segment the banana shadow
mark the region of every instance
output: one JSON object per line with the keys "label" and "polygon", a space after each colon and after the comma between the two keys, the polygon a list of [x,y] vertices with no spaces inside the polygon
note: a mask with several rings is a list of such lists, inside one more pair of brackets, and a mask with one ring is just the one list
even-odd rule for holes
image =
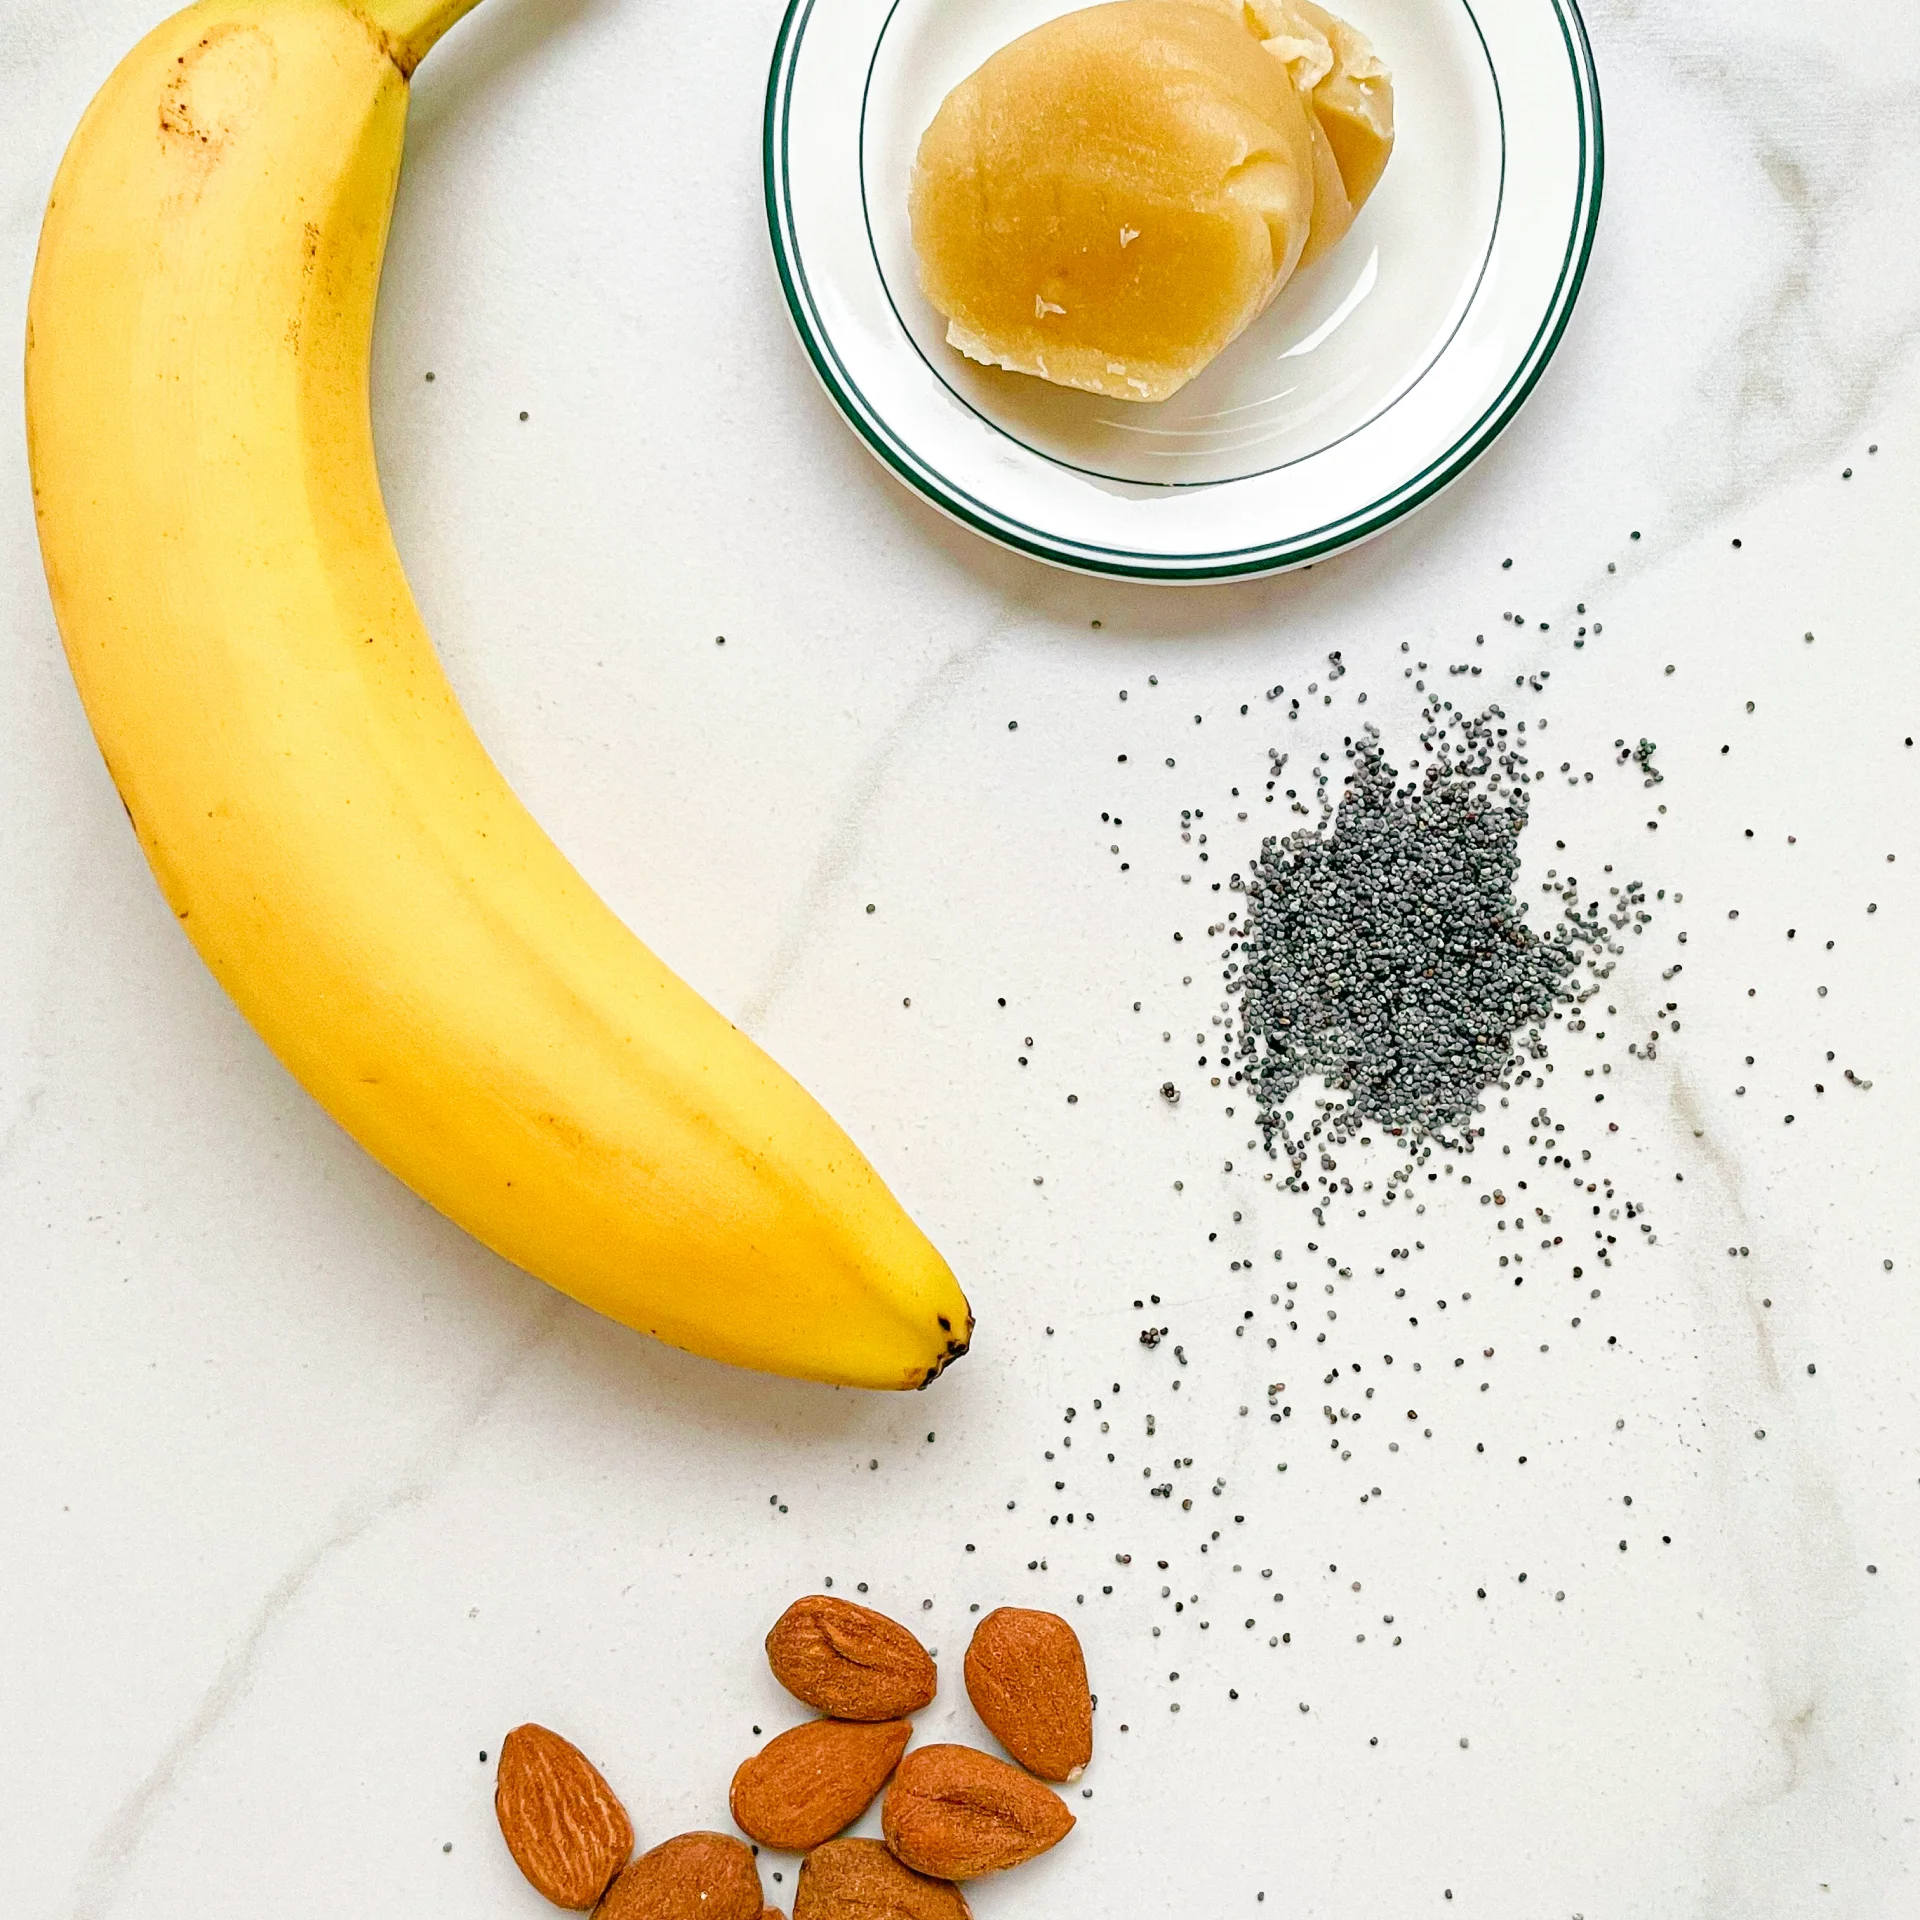
{"label": "banana shadow", "polygon": [[687,1439],[723,1438],[731,1448],[777,1447],[796,1456],[845,1447],[882,1451],[919,1442],[929,1428],[965,1426],[988,1395],[991,1356],[970,1352],[923,1392],[896,1392],[836,1387],[743,1370],[670,1347],[568,1300],[543,1365],[560,1367],[569,1377],[570,1390],[599,1405],[617,1425],[630,1424],[651,1456],[675,1450],[672,1428]]}

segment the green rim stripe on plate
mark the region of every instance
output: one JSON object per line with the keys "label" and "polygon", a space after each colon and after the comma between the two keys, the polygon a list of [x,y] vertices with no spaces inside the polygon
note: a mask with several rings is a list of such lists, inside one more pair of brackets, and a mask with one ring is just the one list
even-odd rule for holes
{"label": "green rim stripe on plate", "polygon": [[915,454],[889,429],[843,365],[819,319],[794,234],[787,153],[788,107],[800,45],[817,0],[791,0],[773,49],[763,123],[763,177],[771,244],[784,296],[805,352],[830,396],[876,456],[939,510],[987,537],[1043,561],[1111,577],[1163,582],[1224,580],[1296,566],[1357,544],[1415,510],[1449,485],[1497,438],[1538,382],[1566,330],[1595,242],[1604,178],[1604,137],[1600,94],[1591,46],[1576,0],[1551,0],[1572,74],[1577,112],[1578,156],[1573,218],[1556,285],[1539,326],[1502,391],[1449,449],[1387,494],[1335,523],[1260,546],[1171,558],[1078,542],[1027,526],[977,500]]}

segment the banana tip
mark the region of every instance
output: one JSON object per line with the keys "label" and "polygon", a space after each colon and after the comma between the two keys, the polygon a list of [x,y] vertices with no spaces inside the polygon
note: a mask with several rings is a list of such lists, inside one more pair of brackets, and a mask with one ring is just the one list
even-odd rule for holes
{"label": "banana tip", "polygon": [[[956,1338],[950,1331],[944,1352],[928,1370],[919,1384],[919,1390],[925,1390],[955,1361],[969,1351],[974,1324],[970,1315],[964,1333]],[[942,1327],[948,1327],[948,1322],[942,1317]]]}

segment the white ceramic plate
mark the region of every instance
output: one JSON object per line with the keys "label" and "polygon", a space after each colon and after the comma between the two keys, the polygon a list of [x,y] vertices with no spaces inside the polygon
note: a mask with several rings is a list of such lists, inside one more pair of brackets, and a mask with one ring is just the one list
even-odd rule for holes
{"label": "white ceramic plate", "polygon": [[1586,266],[1602,197],[1602,115],[1591,53],[1575,0],[1349,0],[1336,7],[1370,36],[1395,77],[1397,146],[1379,188],[1340,247],[1292,280],[1261,319],[1170,401],[1140,407],[973,364],[945,344],[944,323],[919,292],[907,223],[907,182],[917,141],[947,92],[1003,43],[1067,9],[1054,0],[792,0],[775,49],[765,116],[765,188],[775,259],[798,332],[826,388],[860,436],[893,472],[957,520],[1010,547],[1064,567],[1146,581],[1201,582],[1286,570],[1365,540],[1437,494],[1489,446],[1525,399],[1562,335]]}

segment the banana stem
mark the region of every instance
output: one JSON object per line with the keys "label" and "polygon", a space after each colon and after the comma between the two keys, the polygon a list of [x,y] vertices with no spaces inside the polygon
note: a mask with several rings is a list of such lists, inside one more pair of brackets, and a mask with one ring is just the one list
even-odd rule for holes
{"label": "banana stem", "polygon": [[380,31],[392,47],[394,56],[403,73],[409,75],[443,34],[476,5],[480,0],[347,0],[350,5]]}

